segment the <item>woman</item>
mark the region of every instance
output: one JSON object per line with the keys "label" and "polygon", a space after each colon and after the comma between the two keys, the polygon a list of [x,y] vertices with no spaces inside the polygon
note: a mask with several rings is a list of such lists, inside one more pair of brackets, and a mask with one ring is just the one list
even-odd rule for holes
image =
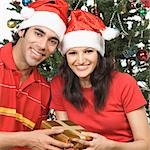
{"label": "woman", "polygon": [[[106,33],[108,29],[99,18],[87,12],[84,12],[80,10],[76,10],[71,12],[71,19],[68,25],[68,28],[63,41],[62,48],[62,52],[64,55],[64,59],[61,65],[59,75],[55,76],[51,82],[51,108],[55,109],[57,119],[65,120],[68,119],[82,126],[89,132],[83,134],[93,137],[93,141],[75,140],[87,146],[88,150],[96,149],[103,150],[130,150],[148,150],[149,134],[149,129],[144,106],[146,102],[135,80],[129,75],[125,73],[121,73],[113,69],[113,66],[108,59],[104,57],[105,50],[104,47],[104,39],[106,39]],[[108,38],[111,34],[110,29],[109,31]]]}

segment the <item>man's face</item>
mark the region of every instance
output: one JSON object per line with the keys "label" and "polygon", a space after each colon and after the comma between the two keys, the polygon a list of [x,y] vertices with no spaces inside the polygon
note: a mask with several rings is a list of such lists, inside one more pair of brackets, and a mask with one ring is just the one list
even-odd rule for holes
{"label": "man's face", "polygon": [[36,66],[46,59],[47,58],[52,54],[54,53],[59,43],[58,37],[54,32],[47,28],[42,26],[35,26],[29,28],[25,34],[25,32],[24,30],[19,32],[20,40],[21,47],[20,45],[20,47],[21,49],[17,51],[21,54],[18,56],[22,59],[19,61],[22,61],[26,67],[32,67]]}

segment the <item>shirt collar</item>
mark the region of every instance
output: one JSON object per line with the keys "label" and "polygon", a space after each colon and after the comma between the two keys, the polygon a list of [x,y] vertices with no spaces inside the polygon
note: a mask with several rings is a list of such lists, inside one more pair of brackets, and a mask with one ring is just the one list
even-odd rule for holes
{"label": "shirt collar", "polygon": [[[2,62],[5,64],[6,68],[13,70],[14,70],[18,71],[17,70],[14,60],[12,52],[13,48],[12,47],[12,43],[10,42],[8,43],[1,48],[0,55],[2,59]],[[39,80],[41,75],[40,74],[37,68],[35,68],[29,78],[30,82],[33,82],[33,80],[37,80],[35,81]]]}
{"label": "shirt collar", "polygon": [[2,47],[1,50],[1,55],[2,61],[5,65],[6,67],[13,70],[17,70],[13,57],[12,50],[12,43],[8,43]]}

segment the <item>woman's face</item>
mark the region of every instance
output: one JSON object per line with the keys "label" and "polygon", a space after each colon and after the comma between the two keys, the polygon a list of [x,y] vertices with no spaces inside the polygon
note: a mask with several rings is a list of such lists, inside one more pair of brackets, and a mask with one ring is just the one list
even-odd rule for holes
{"label": "woman's face", "polygon": [[67,62],[72,71],[81,79],[82,78],[86,78],[90,77],[91,74],[94,70],[97,64],[98,58],[98,54],[96,50],[92,48],[88,47],[74,47],[76,48],[72,48],[68,50],[66,54]]}

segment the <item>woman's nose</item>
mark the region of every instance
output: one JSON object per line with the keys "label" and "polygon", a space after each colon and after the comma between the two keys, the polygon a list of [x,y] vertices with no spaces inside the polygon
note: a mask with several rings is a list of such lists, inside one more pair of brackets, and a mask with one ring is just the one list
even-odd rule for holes
{"label": "woman's nose", "polygon": [[83,64],[85,60],[84,54],[79,54],[77,59],[79,64]]}

